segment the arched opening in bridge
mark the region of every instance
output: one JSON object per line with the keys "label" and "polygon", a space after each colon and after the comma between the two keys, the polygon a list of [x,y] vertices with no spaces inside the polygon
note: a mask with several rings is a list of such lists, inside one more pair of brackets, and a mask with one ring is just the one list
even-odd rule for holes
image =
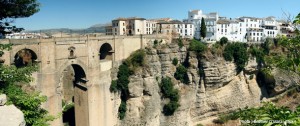
{"label": "arched opening in bridge", "polygon": [[65,68],[60,79],[60,84],[62,87],[61,93],[62,95],[62,101],[63,121],[64,125],[71,126],[76,126],[87,125],[88,123],[88,114],[87,89],[86,85],[87,81],[86,79],[86,75],[83,69],[80,65],[74,64],[71,65]]}
{"label": "arched opening in bridge", "polygon": [[100,60],[112,60],[112,55],[113,51],[111,45],[107,43],[104,43],[101,47],[99,52],[100,54]]}
{"label": "arched opening in bridge", "polygon": [[14,65],[18,68],[27,66],[34,65],[36,63],[37,57],[36,53],[33,51],[29,49],[25,49],[27,48],[23,49],[17,52],[14,57]]}

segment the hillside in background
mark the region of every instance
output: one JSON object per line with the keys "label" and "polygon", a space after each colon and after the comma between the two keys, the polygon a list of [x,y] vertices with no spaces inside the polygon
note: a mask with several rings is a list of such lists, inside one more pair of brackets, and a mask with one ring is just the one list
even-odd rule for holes
{"label": "hillside in background", "polygon": [[30,33],[44,33],[48,35],[51,35],[59,33],[76,34],[81,34],[98,33],[105,33],[105,26],[110,25],[108,24],[95,24],[88,28],[82,29],[75,29],[65,28],[51,29],[47,29],[35,30],[31,30],[25,31],[23,32]]}

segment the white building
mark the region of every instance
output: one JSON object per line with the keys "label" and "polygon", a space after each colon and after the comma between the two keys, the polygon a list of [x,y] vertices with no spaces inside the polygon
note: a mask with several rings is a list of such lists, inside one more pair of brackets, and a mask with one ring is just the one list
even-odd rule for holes
{"label": "white building", "polygon": [[251,42],[263,42],[267,38],[273,38],[279,35],[277,34],[288,36],[292,36],[293,30],[290,23],[280,22],[276,21],[274,17],[261,18],[249,17],[242,17],[234,19],[227,19],[224,17],[219,17],[218,13],[211,13],[205,14],[200,10],[192,10],[188,12],[188,18],[182,21],[188,23],[194,23],[194,38],[198,39],[200,38],[200,34],[201,18],[204,18],[207,30],[207,34],[205,38],[206,41],[219,41],[223,37],[227,37],[230,41]]}
{"label": "white building", "polygon": [[279,31],[277,27],[278,27],[278,24],[274,17],[269,17],[265,18],[245,17],[241,17],[236,19],[231,20],[233,19],[220,18],[217,23],[216,39],[217,41],[221,39],[223,37],[227,37],[229,41],[249,42],[262,42],[267,38],[272,38],[276,37]]}
{"label": "white building", "polygon": [[25,33],[21,32],[23,33],[15,33],[7,34],[6,33],[5,38],[10,39],[25,39],[40,38],[48,38],[50,37],[43,33]]}
{"label": "white building", "polygon": [[112,21],[112,34],[115,35],[133,35],[146,34],[146,19],[142,18],[138,18],[135,17],[131,18],[119,18]]}
{"label": "white building", "polygon": [[146,20],[146,34],[155,34],[157,31],[157,21],[155,20]]}
{"label": "white building", "polygon": [[215,41],[216,39],[216,24],[219,18],[218,13],[214,12],[213,13],[203,14],[201,10],[190,10],[188,13],[188,19],[185,19],[184,22],[188,23],[192,23],[194,26],[194,36],[196,39],[200,39],[200,29],[202,16],[204,18],[207,30],[206,38],[205,39],[209,41]]}
{"label": "white building", "polygon": [[216,34],[216,40],[220,40],[222,37],[226,37],[229,39],[227,40],[236,41],[241,41],[243,39],[243,35],[242,37],[239,27],[239,23],[238,22],[234,20],[221,19],[217,21],[215,36]]}

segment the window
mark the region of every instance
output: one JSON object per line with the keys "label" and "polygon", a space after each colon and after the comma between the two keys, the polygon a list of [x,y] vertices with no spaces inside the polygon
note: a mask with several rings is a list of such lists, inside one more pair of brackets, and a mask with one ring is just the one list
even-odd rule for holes
{"label": "window", "polygon": [[187,28],[187,24],[185,24],[185,28]]}
{"label": "window", "polygon": [[250,33],[249,35],[251,36],[253,34]]}
{"label": "window", "polygon": [[139,32],[139,29],[136,30]]}
{"label": "window", "polygon": [[118,26],[118,23],[116,23],[116,26]]}
{"label": "window", "polygon": [[227,29],[225,29],[225,32],[227,32]]}
{"label": "window", "polygon": [[123,26],[125,26],[125,23],[123,23]]}
{"label": "window", "polygon": [[259,36],[259,33],[257,33],[257,36]]}
{"label": "window", "polygon": [[190,28],[192,28],[192,25],[190,25]]}

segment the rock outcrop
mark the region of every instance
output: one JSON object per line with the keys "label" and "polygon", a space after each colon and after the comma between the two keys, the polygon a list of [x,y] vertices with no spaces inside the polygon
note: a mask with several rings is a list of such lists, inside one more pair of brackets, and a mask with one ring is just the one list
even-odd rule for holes
{"label": "rock outcrop", "polygon": [[[186,47],[179,48],[176,42],[166,45],[161,45],[154,48],[146,48],[147,53],[146,60],[146,66],[135,71],[135,74],[130,77],[129,89],[130,97],[127,103],[127,109],[125,118],[120,121],[119,125],[132,126],[132,125],[153,126],[191,126],[206,118],[222,113],[227,112],[248,106],[259,106],[262,98],[262,92],[256,80],[257,66],[255,59],[250,60],[245,69],[245,72],[236,73],[235,63],[226,61],[221,57],[214,57],[210,59],[206,58],[199,59],[194,52],[189,52]],[[169,102],[169,99],[165,99],[161,96],[159,84],[162,78],[167,76],[171,78],[175,88],[179,90],[180,99],[179,100],[180,106],[172,116],[165,116],[162,112],[164,105]],[[189,84],[184,84],[174,78],[174,74],[176,71],[176,67],[171,63],[174,58],[178,59],[179,63],[183,63],[187,61],[189,63],[188,72]],[[279,87],[288,88],[286,85],[292,83],[289,81],[280,82],[280,76],[278,80],[278,90],[282,90]],[[199,72],[199,68],[202,68],[205,77],[200,77]],[[293,81],[300,81],[298,80],[290,80]]]}
{"label": "rock outcrop", "polygon": [[22,111],[21,111],[13,105],[5,105],[6,103],[6,95],[2,94],[1,96],[0,94],[0,103],[1,101],[0,110],[0,126],[24,126],[26,125]]}

